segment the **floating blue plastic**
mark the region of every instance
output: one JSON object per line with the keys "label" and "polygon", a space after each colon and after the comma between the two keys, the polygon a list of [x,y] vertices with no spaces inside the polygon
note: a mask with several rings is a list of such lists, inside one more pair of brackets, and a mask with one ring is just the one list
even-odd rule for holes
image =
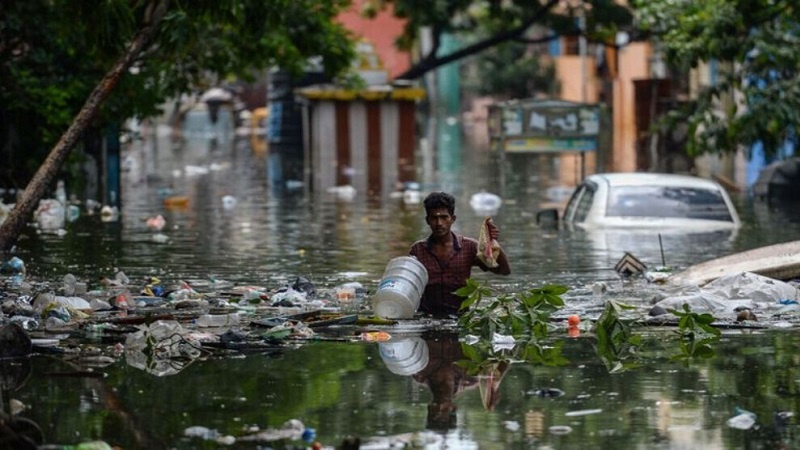
{"label": "floating blue plastic", "polygon": [[302,438],[304,442],[310,443],[316,438],[316,434],[315,429],[311,428],[307,428],[303,431],[302,436]]}
{"label": "floating blue plastic", "polygon": [[26,270],[24,262],[19,258],[15,256],[8,260],[4,262],[0,268],[0,272],[14,274],[24,274]]}

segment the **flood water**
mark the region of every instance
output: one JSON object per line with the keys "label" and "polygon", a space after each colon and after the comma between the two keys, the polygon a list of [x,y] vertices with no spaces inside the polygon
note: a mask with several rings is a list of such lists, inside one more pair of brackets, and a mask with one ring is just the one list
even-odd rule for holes
{"label": "flood water", "polygon": [[[214,442],[184,435],[189,427],[197,426],[236,437],[280,426],[292,418],[315,430],[315,440],[332,448],[348,436],[385,437],[430,430],[415,439],[424,448],[489,449],[558,448],[797,448],[800,444],[795,413],[800,412],[800,333],[796,330],[727,330],[708,359],[675,360],[680,348],[668,331],[647,332],[633,369],[613,374],[599,356],[591,333],[568,339],[566,330],[553,332],[545,348],[546,357],[536,360],[517,353],[506,354],[510,365],[489,393],[491,382],[485,375],[471,376],[452,364],[464,359],[457,336],[403,326],[385,329],[404,345],[397,348],[373,342],[312,341],[274,353],[197,360],[172,375],[158,377],[127,364],[123,356],[101,370],[105,377],[55,376],[76,369],[57,355],[37,355],[30,359],[29,375],[11,395],[28,407],[21,415],[38,424],[49,444],[73,444],[98,439],[123,448],[216,448]],[[388,260],[406,254],[412,242],[427,235],[423,206],[392,198],[366,198],[363,192],[348,200],[327,192],[307,193],[303,188],[279,189],[272,184],[268,156],[253,154],[247,140],[229,144],[197,139],[178,146],[163,135],[154,135],[127,150],[123,180],[124,207],[118,223],[84,216],[67,227],[67,235],[39,234],[20,241],[17,250],[32,277],[56,280],[68,272],[94,286],[100,276],[112,277],[120,269],[132,280],[156,275],[167,284],[181,280],[200,286],[216,280],[275,289],[302,275],[323,290],[354,280],[373,292]],[[512,276],[500,278],[475,272],[475,277],[510,293],[552,282],[569,286],[566,309],[593,314],[609,299],[645,304],[652,288],[623,284],[611,267],[627,250],[650,266],[682,267],[741,250],[799,238],[800,216],[792,210],[755,203],[744,194],[735,197],[745,225],[737,233],[689,236],[648,234],[571,232],[539,229],[534,214],[545,200],[550,163],[522,158],[513,162],[502,208],[493,216],[512,266]],[[446,190],[457,196],[457,230],[474,237],[484,216],[470,209],[469,196],[483,189],[494,191],[485,167],[486,155],[462,155],[461,167],[453,173],[424,174],[423,191]],[[413,369],[397,369],[386,356],[411,348],[427,355],[427,363]],[[743,431],[726,423],[742,409],[756,414],[755,426]],[[166,242],[155,238],[143,219],[164,214]],[[303,441],[239,442],[233,448],[283,448]],[[187,196],[187,205],[168,208],[163,200],[170,196]],[[598,296],[591,289],[598,282],[605,282],[609,292]],[[453,414],[437,414],[450,399],[455,406]],[[390,448],[385,442],[368,448]],[[100,349],[111,344],[98,340]]]}

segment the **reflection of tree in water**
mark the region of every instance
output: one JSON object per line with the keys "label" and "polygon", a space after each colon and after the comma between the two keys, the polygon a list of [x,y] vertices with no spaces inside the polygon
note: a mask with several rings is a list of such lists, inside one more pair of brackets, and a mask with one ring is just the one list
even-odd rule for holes
{"label": "reflection of tree in water", "polygon": [[[38,423],[21,415],[20,408],[12,405],[11,395],[25,385],[32,373],[32,366],[29,355],[36,350],[26,332],[14,323],[0,328],[0,448],[20,450],[36,449],[44,443],[44,433]],[[138,415],[127,407],[115,389],[105,378],[103,372],[92,370],[86,366],[89,362],[81,363],[81,357],[71,361],[63,360],[67,368],[50,371],[45,374],[48,378],[79,378],[84,386],[91,391],[93,396],[112,416],[115,422],[113,429],[113,437],[118,439],[125,435],[131,436],[136,448],[162,449],[167,447],[151,435],[151,430],[143,426]],[[56,391],[62,389],[59,383],[48,381]],[[38,417],[41,422],[47,424],[49,420]]]}
{"label": "reflection of tree in water", "polygon": [[45,440],[42,431],[38,424],[31,420],[21,416],[10,407],[11,393],[21,388],[31,375],[31,363],[28,356],[31,350],[31,341],[23,329],[15,324],[11,324],[0,329],[0,381],[0,448],[21,449],[35,449]]}
{"label": "reflection of tree in water", "polygon": [[2,404],[2,410],[0,410],[0,448],[27,449],[36,449],[38,445],[43,443],[44,437],[39,425],[28,418],[22,417],[11,410],[10,401],[10,394],[23,386],[31,373],[31,365],[29,357],[20,357],[0,359],[0,382],[2,390],[0,397]]}

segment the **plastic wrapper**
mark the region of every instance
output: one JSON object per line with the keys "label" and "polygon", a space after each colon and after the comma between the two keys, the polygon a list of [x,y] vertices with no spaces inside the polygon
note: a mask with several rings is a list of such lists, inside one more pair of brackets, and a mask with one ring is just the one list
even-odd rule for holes
{"label": "plastic wrapper", "polygon": [[497,257],[499,256],[500,248],[496,240],[492,239],[489,230],[489,225],[491,222],[491,217],[486,217],[483,222],[480,229],[478,241],[478,249],[477,256],[488,268],[494,268],[498,266]]}
{"label": "plastic wrapper", "polygon": [[128,335],[126,341],[126,360],[129,365],[148,372],[157,376],[173,375],[180,371],[201,355],[201,344],[186,330],[176,321],[157,321],[151,324],[139,326],[139,330]]}

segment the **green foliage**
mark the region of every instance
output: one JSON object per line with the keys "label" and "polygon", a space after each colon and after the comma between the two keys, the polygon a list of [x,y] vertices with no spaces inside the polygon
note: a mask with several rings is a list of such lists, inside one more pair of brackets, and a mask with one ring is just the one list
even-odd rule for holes
{"label": "green foliage", "polygon": [[456,362],[459,366],[463,367],[469,375],[476,375],[489,373],[500,368],[506,368],[513,363],[526,363],[554,367],[566,365],[570,361],[562,355],[564,341],[556,341],[548,345],[543,345],[539,340],[530,340],[518,342],[513,348],[495,349],[488,341],[482,340],[472,345],[462,344],[463,360]]}
{"label": "green foliage", "polygon": [[[456,59],[478,54],[504,42],[527,42],[533,38],[540,46],[548,41],[536,39],[549,30],[558,35],[575,35],[579,33],[577,16],[584,13],[586,20],[585,33],[591,41],[611,43],[618,30],[628,27],[632,21],[632,15],[628,7],[617,2],[605,0],[588,0],[580,2],[515,0],[503,1],[445,0],[430,1],[426,0],[375,0],[367,2],[364,14],[372,17],[382,8],[392,5],[396,16],[407,20],[402,36],[396,38],[396,45],[403,49],[419,48],[420,30],[430,30],[432,45],[427,54],[423,54],[419,63],[404,74],[403,78],[417,78],[451,60],[454,55],[440,53],[439,44],[446,33],[463,42],[468,42],[467,47],[456,51],[459,55]],[[509,59],[504,62],[507,66],[527,64],[528,61]]]}
{"label": "green foliage", "polygon": [[[478,342],[472,345],[462,345],[466,360],[462,365],[474,373],[495,368],[502,362],[524,361],[544,365],[559,365],[568,362],[561,354],[562,341],[544,344],[553,325],[549,322],[551,314],[565,306],[562,296],[569,288],[559,285],[547,285],[513,294],[500,294],[483,283],[470,278],[465,286],[455,292],[464,299],[458,324],[467,333],[478,336]],[[592,329],[596,338],[595,351],[610,373],[618,373],[640,367],[642,358],[639,354],[643,344],[643,336],[634,332],[635,319],[625,317],[625,312],[637,308],[609,299]],[[679,318],[677,333],[680,353],[672,359],[688,362],[694,358],[708,358],[714,355],[712,344],[719,339],[720,331],[711,325],[715,319],[711,314],[692,312],[688,305],[684,305],[682,311],[669,310]],[[507,335],[516,339],[512,348],[495,349],[492,341],[495,334]]]}
{"label": "green foliage", "polygon": [[464,85],[465,89],[481,95],[488,95],[506,99],[523,98],[530,98],[540,94],[551,96],[555,95],[558,89],[558,85],[554,66],[543,61],[540,55],[528,51],[528,45],[512,42],[494,47],[485,51],[465,66],[466,75]]}
{"label": "green foliage", "polygon": [[465,286],[456,291],[457,296],[466,297],[461,306],[463,313],[459,318],[459,325],[468,331],[490,339],[496,333],[515,336],[529,336],[536,339],[545,339],[551,325],[549,320],[551,313],[563,307],[564,303],[561,295],[568,291],[567,287],[559,285],[546,285],[540,288],[532,288],[519,293],[492,295],[493,291],[484,284],[479,283],[473,279],[468,279]]}
{"label": "green foliage", "polygon": [[[334,18],[349,2],[342,0],[195,0],[189,2],[168,2],[168,9],[159,25],[156,36],[137,58],[100,110],[94,125],[102,128],[108,124],[119,124],[132,117],[144,118],[160,114],[158,107],[170,98],[201,91],[224,80],[253,78],[251,74],[278,66],[297,75],[313,60],[332,78],[348,70],[354,54],[350,34]],[[129,43],[148,23],[151,8],[158,1],[90,0],[77,2],[65,0],[4,1],[0,23],[0,141],[16,146],[13,150],[39,163],[70,124],[91,91],[126,50]],[[26,138],[24,144],[8,139],[11,128]]]}
{"label": "green foliage", "polygon": [[[382,6],[392,3],[396,17],[404,18],[408,20],[401,43],[414,43],[418,37],[420,28],[430,27],[434,33],[460,34],[469,36],[482,35],[489,36],[528,24],[533,18],[542,16],[537,25],[555,30],[558,34],[573,33],[578,30],[575,18],[582,13],[586,16],[588,34],[593,38],[604,36],[614,36],[616,30],[631,23],[632,15],[628,8],[613,1],[601,0],[590,0],[571,4],[555,5],[562,2],[556,2],[521,0],[483,2],[471,0],[443,0],[432,2],[425,0],[391,0],[382,2]],[[369,16],[374,16],[379,8],[374,3],[364,11]]]}
{"label": "green foliage", "polygon": [[336,84],[342,88],[345,89],[357,91],[358,90],[362,90],[367,88],[367,84],[361,76],[354,72],[347,72],[341,76],[336,79]]}
{"label": "green foliage", "polygon": [[[674,111],[662,126],[669,127],[679,120],[689,124],[689,149],[692,154],[733,152],[741,146],[762,142],[768,155],[775,155],[786,140],[797,136],[800,125],[800,55],[796,50],[800,41],[800,9],[792,0],[756,0],[745,2],[733,0],[711,0],[700,2],[689,0],[639,0],[633,2],[641,27],[650,33],[663,50],[668,62],[682,70],[698,67],[702,63],[716,63],[718,68],[718,79],[711,85],[702,87],[695,101],[684,109]],[[741,99],[733,100],[733,92],[741,93]]]}
{"label": "green foliage", "polygon": [[720,330],[711,326],[715,319],[712,314],[692,312],[689,304],[683,304],[683,311],[679,311],[674,309],[668,309],[669,312],[679,317],[678,332],[681,353],[673,358],[687,362],[694,358],[711,358],[715,353],[712,344],[716,342],[721,334]]}
{"label": "green foliage", "polygon": [[633,358],[642,341],[641,336],[633,333],[631,326],[632,321],[621,316],[624,310],[634,309],[634,307],[610,300],[606,304],[603,312],[594,326],[597,342],[595,346],[596,352],[608,369],[609,373],[616,373],[628,370],[639,365]]}
{"label": "green foliage", "polygon": [[711,326],[715,319],[714,316],[708,313],[699,313],[693,312],[688,304],[684,303],[682,312],[674,309],[668,309],[669,312],[679,317],[679,328],[678,333],[683,336],[693,339],[699,336],[709,335],[718,337],[721,333],[719,330]]}

